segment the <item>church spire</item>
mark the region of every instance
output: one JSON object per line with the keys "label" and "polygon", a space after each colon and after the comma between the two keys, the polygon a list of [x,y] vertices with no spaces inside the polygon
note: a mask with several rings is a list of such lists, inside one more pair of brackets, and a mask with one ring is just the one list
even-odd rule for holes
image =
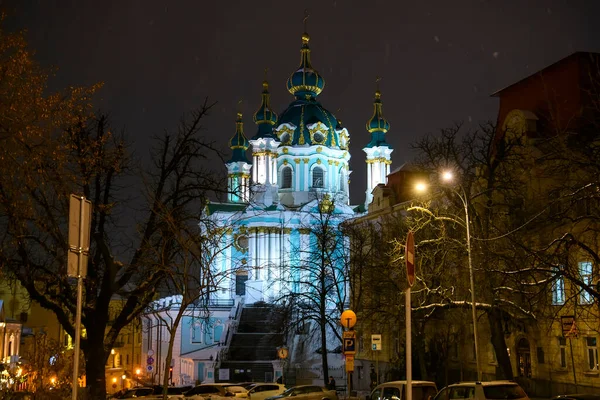
{"label": "church spire", "polygon": [[363,150],[367,156],[366,160],[367,166],[367,182],[365,202],[365,209],[367,209],[373,198],[372,192],[375,187],[380,184],[387,184],[387,177],[390,173],[392,146],[387,143],[385,139],[385,135],[388,131],[390,127],[389,122],[384,118],[382,108],[381,93],[379,89],[379,84],[380,78],[378,76],[376,82],[377,85],[375,95],[373,114],[366,124],[366,129],[371,135],[371,140]]}
{"label": "church spire", "polygon": [[[271,108],[270,103],[269,82],[265,79],[262,84],[263,85],[262,100],[261,105],[254,115],[253,117],[254,121],[258,126],[258,131],[252,139],[264,138],[268,137],[272,138],[276,138],[276,136],[273,132],[273,127],[277,122],[278,116]],[[266,74],[266,68],[265,70],[265,76]]]}
{"label": "church spire", "polygon": [[238,111],[236,119],[236,130],[229,142],[229,146],[232,151],[232,157],[226,164],[228,171],[228,200],[235,203],[248,202],[249,200],[250,177],[251,165],[247,158],[246,152],[249,147],[249,142],[246,138],[243,131],[243,124],[242,113]]}
{"label": "church spire", "polygon": [[308,99],[317,97],[321,92],[325,86],[325,82],[322,76],[312,67],[310,57],[311,52],[308,44],[310,40],[310,36],[306,31],[306,24],[309,16],[307,12],[305,12],[304,24],[305,26],[305,31],[302,36],[301,59],[300,65],[294,73],[287,79],[287,88],[290,93],[298,98],[304,98]]}
{"label": "church spire", "polygon": [[385,141],[385,135],[390,128],[390,125],[383,115],[381,97],[381,93],[379,89],[379,82],[381,78],[377,77],[376,82],[377,86],[373,106],[373,116],[367,121],[366,126],[367,131],[371,134],[371,140],[367,147],[384,146],[392,147]]}

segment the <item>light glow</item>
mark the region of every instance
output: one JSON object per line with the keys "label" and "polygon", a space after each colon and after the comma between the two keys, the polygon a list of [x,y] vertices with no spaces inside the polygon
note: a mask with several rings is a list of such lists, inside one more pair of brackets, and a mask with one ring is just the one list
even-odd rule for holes
{"label": "light glow", "polygon": [[418,182],[415,186],[415,190],[418,192],[422,192],[420,193],[427,191],[427,184],[423,182]]}
{"label": "light glow", "polygon": [[115,377],[113,377],[112,380],[113,383],[116,383],[117,382],[117,378]]}
{"label": "light glow", "polygon": [[452,171],[444,171],[442,174],[442,180],[446,182],[450,182],[453,181],[454,177]]}

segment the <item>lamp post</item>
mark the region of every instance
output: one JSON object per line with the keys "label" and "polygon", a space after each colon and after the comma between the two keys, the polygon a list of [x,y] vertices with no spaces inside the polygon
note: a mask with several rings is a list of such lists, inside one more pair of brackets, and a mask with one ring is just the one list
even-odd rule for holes
{"label": "lamp post", "polygon": [[[464,223],[466,231],[466,239],[468,263],[471,297],[471,305],[474,341],[474,348],[477,372],[477,380],[482,381],[482,374],[478,344],[478,336],[476,310],[475,295],[474,274],[472,262],[471,240],[470,229],[470,223],[468,201],[466,193],[462,185],[458,184],[460,188],[460,192],[454,188],[449,186],[447,187],[456,194],[461,201],[464,207],[465,217]],[[442,174],[442,180],[449,183],[454,181],[452,172],[447,171]],[[424,191],[427,187],[421,183],[415,188],[419,191]]]}
{"label": "lamp post", "polygon": [[112,362],[112,368],[115,368],[115,352],[114,347],[112,350],[111,348]]}

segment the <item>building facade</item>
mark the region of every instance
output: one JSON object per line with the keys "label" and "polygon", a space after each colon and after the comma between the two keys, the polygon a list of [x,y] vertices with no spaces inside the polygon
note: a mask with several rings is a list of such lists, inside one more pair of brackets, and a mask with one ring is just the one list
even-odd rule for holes
{"label": "building facade", "polygon": [[[210,202],[203,211],[202,220],[221,228],[220,248],[211,266],[222,278],[206,300],[210,313],[209,317],[185,315],[178,332],[172,372],[175,385],[228,379],[234,373],[223,366],[232,337],[237,331],[241,310],[246,306],[254,304],[276,304],[289,301],[288,294],[311,291],[310,282],[313,276],[310,265],[315,263],[315,251],[319,246],[315,228],[327,218],[328,229],[336,230],[345,221],[358,215],[364,207],[350,205],[349,197],[350,155],[349,149],[350,133],[334,115],[319,102],[319,95],[325,87],[325,78],[312,66],[309,34],[303,33],[301,42],[300,64],[288,78],[286,88],[293,97],[291,102],[279,115],[272,109],[268,82],[264,81],[259,108],[252,117],[257,129],[251,137],[246,135],[242,112],[238,112],[235,122],[235,131],[228,143],[233,156],[225,163],[228,180],[227,202]],[[371,117],[365,126],[372,137],[366,147],[368,176],[365,206],[370,202],[373,188],[385,182],[390,169],[392,148],[384,139],[390,125],[383,116],[381,94],[377,88]],[[330,272],[336,295],[327,298],[326,307],[336,314],[342,304],[348,304],[348,283],[335,274],[342,274],[346,263],[347,245],[343,241],[334,245],[338,260],[333,262]],[[157,319],[149,315],[144,323],[143,359],[149,358],[148,349],[154,356],[164,345],[166,336]],[[290,356],[285,365],[319,364],[300,355],[313,350],[296,351],[295,346],[303,346],[303,338],[289,338]],[[274,352],[270,361],[274,367],[260,380],[277,379],[283,374],[284,365]],[[339,352],[329,356],[331,368],[343,371],[343,360]],[[327,347],[340,347],[339,341],[333,334]],[[316,380],[324,378],[311,375]]]}

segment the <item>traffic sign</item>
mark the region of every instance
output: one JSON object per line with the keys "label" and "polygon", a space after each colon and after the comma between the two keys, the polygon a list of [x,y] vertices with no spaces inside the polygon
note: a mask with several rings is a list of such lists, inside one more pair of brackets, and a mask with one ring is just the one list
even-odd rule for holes
{"label": "traffic sign", "polygon": [[346,364],[345,362],[346,368],[346,372],[353,372],[354,370],[354,355],[346,355]]}
{"label": "traffic sign", "polygon": [[148,372],[152,372],[153,370],[153,365],[147,365],[147,367],[146,367]]}
{"label": "traffic sign", "polygon": [[407,273],[407,277],[409,286],[413,286],[415,279],[415,260],[414,239],[413,232],[409,230],[407,237],[405,252],[406,267]]}
{"label": "traffic sign", "polygon": [[372,350],[381,350],[382,348],[381,334],[373,334],[371,335],[372,345]]}
{"label": "traffic sign", "polygon": [[154,363],[154,359],[152,357],[148,357],[147,359],[147,363],[148,365],[152,365]]}
{"label": "traffic sign", "polygon": [[343,334],[343,351],[345,355],[354,355],[356,352],[356,342],[355,331],[344,331]]}
{"label": "traffic sign", "polygon": [[148,356],[152,356],[154,355],[154,351],[151,349],[149,350],[148,350],[147,354]]}

